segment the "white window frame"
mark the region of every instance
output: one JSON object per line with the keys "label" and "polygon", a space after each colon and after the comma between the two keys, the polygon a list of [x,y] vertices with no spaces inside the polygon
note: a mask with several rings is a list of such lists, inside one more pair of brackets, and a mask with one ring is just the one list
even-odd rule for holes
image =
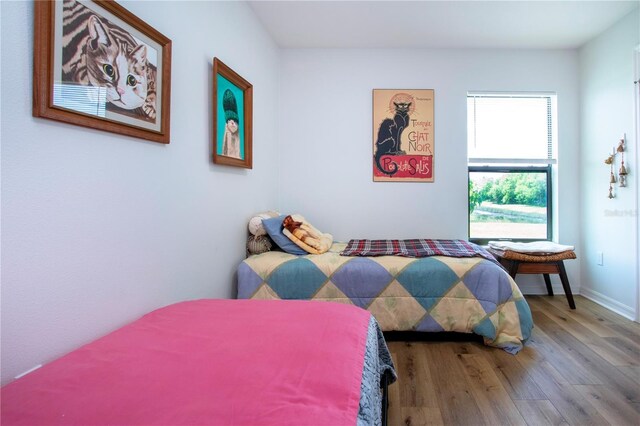
{"label": "white window frame", "polygon": [[[469,91],[467,95],[467,99],[471,97],[524,98],[547,98],[548,127],[547,158],[543,159],[521,158],[482,158],[472,157],[468,158],[468,179],[470,183],[470,173],[482,171],[489,172],[503,172],[507,173],[530,172],[546,173],[547,185],[547,240],[552,240],[554,233],[554,207],[558,200],[554,196],[554,181],[553,177],[557,175],[557,127],[556,123],[557,111],[557,95],[553,92],[497,92]],[[536,241],[541,239],[513,238],[496,236],[491,238],[471,238],[471,208],[468,207],[468,237],[470,241],[480,244],[486,244],[489,240],[530,241]]]}

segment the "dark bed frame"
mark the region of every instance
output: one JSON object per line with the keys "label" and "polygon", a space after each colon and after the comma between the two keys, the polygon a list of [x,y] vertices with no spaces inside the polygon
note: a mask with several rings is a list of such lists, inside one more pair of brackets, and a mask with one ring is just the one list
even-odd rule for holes
{"label": "dark bed frame", "polygon": [[383,333],[384,337],[387,342],[395,342],[399,341],[408,342],[412,342],[421,341],[426,342],[430,341],[439,342],[476,342],[483,343],[483,339],[482,336],[472,333],[450,332],[432,332],[410,331],[384,331]]}
{"label": "dark bed frame", "polygon": [[388,390],[390,374],[387,370],[381,376],[382,401],[382,409],[381,413],[382,419],[382,426],[388,426],[388,409],[389,405],[388,394]]}

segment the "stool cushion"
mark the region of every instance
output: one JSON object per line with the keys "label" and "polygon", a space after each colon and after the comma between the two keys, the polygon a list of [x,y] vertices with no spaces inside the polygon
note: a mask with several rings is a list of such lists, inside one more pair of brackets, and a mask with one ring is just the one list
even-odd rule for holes
{"label": "stool cushion", "polygon": [[576,259],[576,255],[573,249],[550,255],[533,255],[521,253],[509,250],[499,251],[488,248],[489,251],[493,254],[504,259],[515,260],[525,262],[552,262],[570,259]]}
{"label": "stool cushion", "polygon": [[571,250],[575,250],[575,247],[570,245],[564,245],[549,241],[516,242],[508,241],[489,241],[488,246],[493,249],[502,251],[509,250],[520,253],[536,255],[551,255]]}

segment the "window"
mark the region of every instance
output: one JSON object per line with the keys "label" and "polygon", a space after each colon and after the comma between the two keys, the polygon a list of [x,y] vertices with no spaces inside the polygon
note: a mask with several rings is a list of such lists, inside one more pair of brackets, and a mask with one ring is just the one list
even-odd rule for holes
{"label": "window", "polygon": [[517,241],[550,240],[552,236],[552,166],[555,162],[554,151],[555,94],[538,94],[470,93],[467,97],[468,127],[469,217],[469,240],[485,245],[488,240],[510,240]]}

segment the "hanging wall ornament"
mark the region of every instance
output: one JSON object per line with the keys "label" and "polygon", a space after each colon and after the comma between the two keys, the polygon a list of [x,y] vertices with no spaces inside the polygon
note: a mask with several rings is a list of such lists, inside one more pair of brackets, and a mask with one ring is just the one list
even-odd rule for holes
{"label": "hanging wall ornament", "polygon": [[[613,151],[604,161],[605,164],[610,165],[610,170],[609,191],[608,198],[611,199],[616,197],[613,193],[613,184],[618,183],[620,187],[627,187],[627,178],[628,172],[625,165],[624,159],[625,145],[625,141],[624,136],[617,146],[613,148]],[[617,179],[614,172],[615,160],[618,153],[621,157],[621,163]]]}
{"label": "hanging wall ornament", "polygon": [[615,175],[613,171],[613,164],[611,164],[610,177],[610,182],[611,184],[616,183],[616,180]]}
{"label": "hanging wall ornament", "polygon": [[619,186],[622,187],[626,187],[626,177],[628,173],[625,166],[624,161],[624,153],[622,153],[622,157],[621,166],[619,172]]}

